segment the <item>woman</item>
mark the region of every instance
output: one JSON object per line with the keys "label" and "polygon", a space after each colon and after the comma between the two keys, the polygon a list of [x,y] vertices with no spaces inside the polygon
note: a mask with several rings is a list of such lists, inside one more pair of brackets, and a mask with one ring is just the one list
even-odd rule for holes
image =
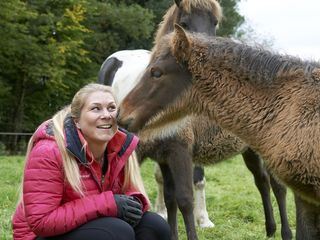
{"label": "woman", "polygon": [[86,239],[104,240],[115,239],[119,240],[142,239],[169,239],[169,226],[162,218],[154,213],[148,212],[149,206],[149,201],[145,193],[137,161],[133,154],[138,142],[138,138],[130,133],[118,128],[116,121],[117,106],[110,87],[98,84],[88,84],[77,92],[72,101],[71,105],[56,113],[52,119],[41,124],[32,137],[28,146],[24,175],[22,200],[19,204],[13,217],[13,233],[14,239],[34,240],[57,239],[79,240]]}

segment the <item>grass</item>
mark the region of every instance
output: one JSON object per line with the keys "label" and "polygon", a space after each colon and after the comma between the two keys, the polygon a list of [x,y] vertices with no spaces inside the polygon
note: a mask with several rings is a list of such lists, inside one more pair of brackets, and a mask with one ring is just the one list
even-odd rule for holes
{"label": "grass", "polygon": [[[264,216],[260,195],[254,184],[252,176],[243,163],[241,155],[213,166],[204,168],[207,182],[206,187],[207,208],[209,213],[210,219],[213,220],[216,226],[210,229],[197,229],[199,240],[213,239],[232,240],[248,240],[267,239],[265,235]],[[10,157],[0,156],[0,187],[1,191],[0,198],[0,225],[1,229],[0,238],[5,240],[12,239],[11,226],[11,216],[15,209],[18,193],[19,184],[21,177],[23,165],[23,156],[14,156]],[[142,175],[145,182],[145,186],[152,202],[154,202],[156,194],[156,184],[153,175],[153,162],[149,160],[142,165]],[[295,225],[295,214],[293,197],[291,191],[288,190],[287,200],[288,210],[288,215],[291,228],[294,233]],[[274,240],[281,239],[280,232],[280,221],[279,214],[275,198],[272,195],[272,202],[277,223],[277,231]],[[179,214],[179,239],[183,240],[187,240],[181,214]]]}
{"label": "grass", "polygon": [[1,191],[0,198],[0,239],[7,240],[12,239],[11,226],[11,216],[15,208],[19,194],[20,180],[22,175],[23,161],[23,157],[19,156],[14,156],[10,157],[0,156],[0,187]]}

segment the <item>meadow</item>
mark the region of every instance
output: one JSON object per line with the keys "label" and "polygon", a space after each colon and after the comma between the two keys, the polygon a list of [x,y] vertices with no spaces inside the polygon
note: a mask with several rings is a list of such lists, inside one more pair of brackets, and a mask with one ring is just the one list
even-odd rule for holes
{"label": "meadow", "polygon": [[[207,207],[210,218],[215,224],[215,228],[205,229],[197,228],[198,236],[200,240],[214,239],[229,240],[248,240],[269,239],[265,237],[264,214],[260,196],[254,184],[253,177],[245,165],[240,155],[216,165],[205,168],[206,182],[206,191]],[[12,239],[11,222],[11,216],[14,211],[17,201],[24,160],[24,156],[0,156],[0,188],[1,192],[0,197],[0,239],[5,240]],[[150,159],[143,163],[141,171],[150,200],[153,204],[156,196],[156,184],[153,175],[154,164]],[[287,199],[288,211],[288,215],[291,228],[295,234],[295,215],[293,195],[289,189]],[[278,209],[276,201],[272,194],[272,202],[277,224],[277,231],[275,237],[270,239],[281,240],[280,231],[280,221]],[[186,236],[183,221],[180,213],[179,215],[179,239],[186,240]]]}

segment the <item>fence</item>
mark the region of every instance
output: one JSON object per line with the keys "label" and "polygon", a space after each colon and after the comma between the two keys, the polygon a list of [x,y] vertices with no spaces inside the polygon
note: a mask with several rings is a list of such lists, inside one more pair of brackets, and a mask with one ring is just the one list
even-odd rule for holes
{"label": "fence", "polygon": [[13,155],[24,154],[26,150],[27,146],[29,140],[32,135],[32,133],[25,133],[5,132],[0,132],[0,155]]}

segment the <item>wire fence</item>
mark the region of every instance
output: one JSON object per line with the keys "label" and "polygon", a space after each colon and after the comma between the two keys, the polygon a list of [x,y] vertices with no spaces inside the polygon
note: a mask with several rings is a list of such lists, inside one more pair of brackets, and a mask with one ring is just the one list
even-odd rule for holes
{"label": "wire fence", "polygon": [[28,143],[29,140],[33,133],[25,133],[5,132],[0,132],[0,155],[24,155],[26,151]]}

